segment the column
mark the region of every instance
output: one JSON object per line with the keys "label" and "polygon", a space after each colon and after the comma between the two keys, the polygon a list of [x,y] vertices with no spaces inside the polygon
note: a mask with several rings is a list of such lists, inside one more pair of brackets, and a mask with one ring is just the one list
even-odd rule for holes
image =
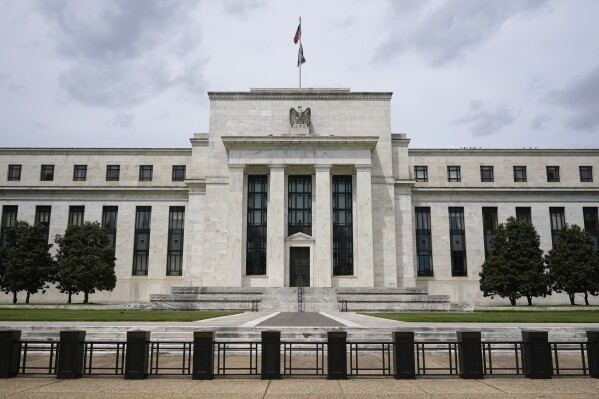
{"label": "column", "polygon": [[243,222],[243,217],[246,207],[243,200],[244,196],[244,165],[229,165],[229,187],[228,210],[228,229],[227,233],[228,251],[228,280],[227,285],[231,287],[241,287],[241,280],[244,270],[242,263],[244,247],[243,233],[244,229]]}
{"label": "column", "polygon": [[356,165],[356,214],[356,219],[354,233],[357,238],[357,246],[354,257],[354,272],[358,279],[359,286],[364,287],[373,287],[374,283],[373,240],[372,217],[371,166]]}
{"label": "column", "polygon": [[267,274],[269,277],[269,285],[275,287],[284,287],[286,284],[285,273],[285,182],[284,175],[285,169],[284,165],[270,165],[270,179],[268,187],[267,229]]}
{"label": "column", "polygon": [[315,165],[315,205],[313,211],[313,236],[315,240],[313,260],[314,258],[313,273],[313,286],[318,287],[331,287],[332,265],[332,242],[331,185],[330,164],[327,165]]}

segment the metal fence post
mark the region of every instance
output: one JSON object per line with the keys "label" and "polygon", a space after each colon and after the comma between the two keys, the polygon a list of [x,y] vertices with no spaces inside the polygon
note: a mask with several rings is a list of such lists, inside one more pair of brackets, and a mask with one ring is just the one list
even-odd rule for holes
{"label": "metal fence post", "polygon": [[148,374],[149,355],[150,333],[149,331],[128,331],[127,334],[126,357],[125,366],[125,379],[146,379]]}
{"label": "metal fence post", "polygon": [[343,331],[330,331],[326,334],[328,338],[327,343],[327,379],[348,379],[347,368],[347,333]]}
{"label": "metal fence post", "polygon": [[482,354],[481,335],[481,331],[457,331],[459,363],[459,373],[461,378],[466,379],[480,379],[484,378]]}
{"label": "metal fence post", "polygon": [[60,340],[57,363],[57,379],[73,379],[80,378],[82,374],[83,368],[84,348],[86,332],[81,330],[68,330],[64,331],[60,331]]}
{"label": "metal fence post", "polygon": [[395,379],[415,379],[415,366],[414,343],[414,331],[393,331],[394,343],[394,365],[395,371],[394,375]]}
{"label": "metal fence post", "polygon": [[280,331],[261,331],[261,338],[262,353],[261,362],[261,379],[281,379],[280,348],[281,344],[280,339]]}
{"label": "metal fence post", "polygon": [[586,332],[587,334],[587,353],[588,363],[589,375],[594,378],[599,378],[599,330],[590,330]]}
{"label": "metal fence post", "polygon": [[21,335],[21,330],[0,330],[0,378],[6,378],[15,377],[18,373],[20,354],[19,342]]}
{"label": "metal fence post", "polygon": [[212,380],[214,377],[214,332],[210,331],[194,331],[193,356],[193,362],[192,379],[197,380]]}
{"label": "metal fence post", "polygon": [[550,345],[548,341],[548,331],[522,331],[523,347],[523,368],[524,374],[527,378],[536,379],[550,379],[552,376],[552,357]]}

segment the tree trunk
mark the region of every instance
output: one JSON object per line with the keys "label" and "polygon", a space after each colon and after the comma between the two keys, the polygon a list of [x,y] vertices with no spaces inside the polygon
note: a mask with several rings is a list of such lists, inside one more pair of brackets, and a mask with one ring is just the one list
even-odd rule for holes
{"label": "tree trunk", "polygon": [[29,304],[30,302],[30,293],[28,290],[26,297],[26,304]]}
{"label": "tree trunk", "polygon": [[89,293],[87,292],[83,293],[85,294],[84,299],[84,303],[87,304],[88,302]]}
{"label": "tree trunk", "polygon": [[588,296],[588,292],[585,292],[584,296],[585,295],[584,299],[585,297],[585,305],[589,306],[587,305],[589,305]]}
{"label": "tree trunk", "polygon": [[527,296],[528,306],[532,306],[532,296]]}
{"label": "tree trunk", "polygon": [[72,302],[72,293],[70,290],[68,293],[68,304],[71,304]]}
{"label": "tree trunk", "polygon": [[509,298],[511,306],[516,306],[516,298],[512,297]]}
{"label": "tree trunk", "polygon": [[575,305],[575,294],[573,293],[569,293],[568,295],[570,300],[570,304],[573,305]]}
{"label": "tree trunk", "polygon": [[17,291],[12,291],[13,293],[13,304],[16,304],[17,302]]}

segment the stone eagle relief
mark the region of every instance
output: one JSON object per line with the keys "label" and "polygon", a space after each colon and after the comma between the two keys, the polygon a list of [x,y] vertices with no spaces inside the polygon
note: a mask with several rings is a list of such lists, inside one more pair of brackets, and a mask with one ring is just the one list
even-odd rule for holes
{"label": "stone eagle relief", "polygon": [[311,122],[311,111],[309,107],[302,111],[302,107],[298,105],[298,110],[291,108],[289,112],[290,123],[292,127],[297,126],[309,126]]}

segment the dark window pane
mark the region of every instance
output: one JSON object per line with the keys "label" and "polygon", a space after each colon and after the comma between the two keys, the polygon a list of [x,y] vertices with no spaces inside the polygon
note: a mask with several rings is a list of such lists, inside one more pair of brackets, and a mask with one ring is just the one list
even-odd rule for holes
{"label": "dark window pane", "polygon": [[333,206],[333,275],[353,275],[353,232],[352,209],[352,176],[333,176],[332,180],[333,184],[332,198]]}
{"label": "dark window pane", "polygon": [[516,219],[522,221],[526,221],[532,224],[531,212],[531,208],[529,207],[516,207]]}
{"label": "dark window pane", "polygon": [[118,206],[104,206],[102,216],[102,226],[106,229],[110,247],[115,248],[116,240],[117,222]]}
{"label": "dark window pane", "polygon": [[137,206],[136,210],[134,246],[133,265],[132,275],[137,276],[146,276],[148,273],[148,264],[150,240],[151,206]]}
{"label": "dark window pane", "polygon": [[464,207],[449,207],[450,233],[450,246],[451,254],[452,276],[467,276],[466,259],[466,245],[465,238],[464,215]]}
{"label": "dark window pane", "polygon": [[481,178],[481,182],[494,182],[493,166],[481,166],[480,168]]}
{"label": "dark window pane", "polygon": [[431,227],[430,216],[430,207],[415,207],[416,227],[416,240],[417,262],[417,276],[433,276],[432,249]]}
{"label": "dark window pane", "polygon": [[484,240],[485,254],[487,258],[492,249],[492,241],[496,231],[498,223],[497,208],[495,207],[482,207],[483,224]]}
{"label": "dark window pane", "polygon": [[21,175],[22,165],[9,165],[8,168],[8,178],[7,176],[8,181],[20,181],[21,179]]}
{"label": "dark window pane", "polygon": [[45,228],[45,237],[47,243],[49,236],[49,232],[51,212],[51,206],[36,206],[35,224],[42,224]]}
{"label": "dark window pane", "polygon": [[448,177],[448,181],[451,182],[460,182],[461,180],[461,173],[460,166],[448,166],[447,169]]}
{"label": "dark window pane", "polygon": [[593,182],[592,166],[581,166],[579,167],[580,175],[580,181],[583,182]]}
{"label": "dark window pane", "polygon": [[186,176],[186,166],[184,165],[173,165],[172,170],[172,181],[184,181]]}
{"label": "dark window pane", "polygon": [[73,181],[86,181],[87,171],[87,165],[74,165]]}
{"label": "dark window pane", "polygon": [[153,175],[153,166],[151,165],[140,165],[139,181],[152,181]]}
{"label": "dark window pane", "polygon": [[167,264],[167,275],[174,276],[182,276],[183,245],[184,235],[184,227],[185,207],[177,206],[173,206],[169,208],[169,224],[168,241]]}
{"label": "dark window pane", "polygon": [[552,243],[554,247],[559,237],[561,228],[565,226],[565,216],[563,207],[550,207],[551,230],[552,232]]}
{"label": "dark window pane", "polygon": [[589,234],[595,251],[599,251],[599,226],[598,207],[584,207],[583,210],[584,228]]}
{"label": "dark window pane", "polygon": [[41,168],[40,180],[43,181],[53,181],[54,175],[54,165],[42,165]]}
{"label": "dark window pane", "polygon": [[428,167],[426,166],[414,166],[414,176],[416,181],[419,182],[428,182]]}
{"label": "dark window pane", "polygon": [[559,166],[548,166],[546,167],[547,173],[547,181],[550,182],[560,182]]}
{"label": "dark window pane", "polygon": [[292,235],[298,232],[304,233],[308,235],[312,235],[311,213],[312,211],[312,180],[311,176],[292,176],[288,176],[288,235]]}
{"label": "dark window pane", "polygon": [[526,182],[527,180],[527,171],[526,166],[515,166],[513,167],[514,173],[514,182]]}
{"label": "dark window pane", "polygon": [[107,168],[106,177],[106,181],[119,181],[120,177],[120,165],[108,165]]}
{"label": "dark window pane", "polygon": [[14,205],[4,205],[2,209],[2,217],[0,229],[0,247],[6,246],[6,229],[14,226],[17,220],[18,206]]}
{"label": "dark window pane", "polygon": [[68,224],[71,225],[80,226],[83,224],[84,220],[84,213],[85,207],[83,206],[70,206],[69,209],[69,215]]}
{"label": "dark window pane", "polygon": [[263,175],[252,175],[248,177],[248,196],[247,219],[247,236],[246,259],[246,275],[262,275],[266,274],[266,239],[267,217],[267,176]]}

